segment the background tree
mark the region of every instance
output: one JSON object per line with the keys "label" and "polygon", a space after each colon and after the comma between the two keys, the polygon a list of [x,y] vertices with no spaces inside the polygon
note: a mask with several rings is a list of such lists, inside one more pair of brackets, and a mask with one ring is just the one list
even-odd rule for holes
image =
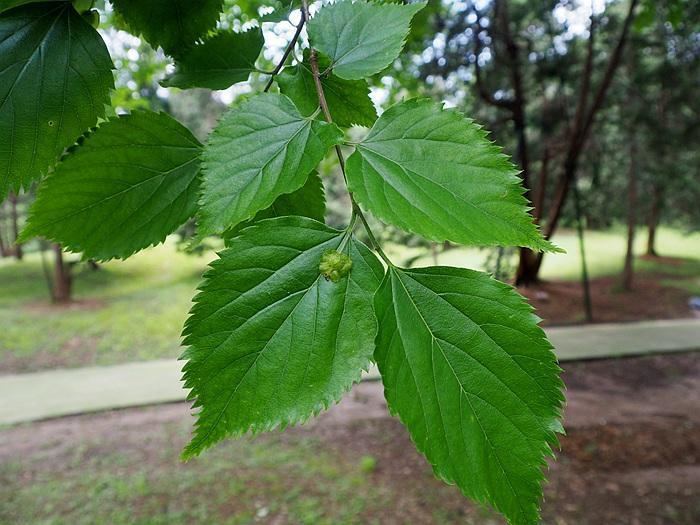
{"label": "background tree", "polygon": [[[551,237],[562,220],[567,223],[567,198],[573,181],[578,177],[588,177],[593,166],[598,172],[593,185],[582,184],[600,189],[601,162],[595,151],[606,139],[593,127],[601,124],[598,114],[611,108],[610,96],[633,31],[634,20],[639,11],[647,19],[660,20],[664,30],[655,40],[657,44],[679,47],[668,34],[679,31],[691,37],[684,48],[692,41],[696,8],[680,2],[645,2],[641,7],[637,1],[609,3],[603,12],[589,12],[589,22],[584,21],[587,4],[550,2],[529,3],[495,0],[484,5],[471,2],[445,5],[433,13],[433,22],[439,33],[423,41],[423,46],[413,41],[414,56],[399,67],[409,76],[415,72],[431,86],[426,92],[466,107],[473,107],[499,140],[504,142],[518,160],[536,220],[541,223],[545,237]],[[543,256],[522,248],[516,278],[518,285],[537,282]],[[679,7],[689,14],[686,21],[675,20],[678,26],[663,21],[677,17]],[[598,220],[584,205],[585,214],[593,223],[615,219],[604,214]],[[466,97],[465,85],[478,100]],[[605,191],[597,193],[604,200]]]}

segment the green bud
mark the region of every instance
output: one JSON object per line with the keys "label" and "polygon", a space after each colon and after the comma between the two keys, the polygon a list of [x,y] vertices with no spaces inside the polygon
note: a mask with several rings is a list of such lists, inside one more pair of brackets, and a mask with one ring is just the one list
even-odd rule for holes
{"label": "green bud", "polygon": [[348,255],[339,252],[335,250],[328,250],[322,255],[319,267],[320,272],[328,281],[337,282],[349,273],[352,267],[352,261]]}

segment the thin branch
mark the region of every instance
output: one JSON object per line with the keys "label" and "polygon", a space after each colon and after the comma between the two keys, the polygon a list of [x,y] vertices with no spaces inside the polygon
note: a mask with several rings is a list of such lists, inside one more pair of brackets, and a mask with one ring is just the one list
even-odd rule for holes
{"label": "thin branch", "polygon": [[521,67],[520,54],[520,48],[513,35],[507,5],[504,0],[496,0],[494,8],[496,19],[501,22],[503,36],[510,65],[511,80],[515,98],[510,101],[514,127],[517,138],[517,158],[522,172],[521,176],[526,191],[525,195],[530,201],[529,161],[525,114],[526,100]]}
{"label": "thin branch", "polygon": [[608,64],[601,83],[596,94],[592,105],[589,111],[582,129],[582,140],[584,141],[589,132],[598,111],[603,104],[609,87],[612,82],[615,73],[620,63],[621,58],[627,42],[631,26],[635,18],[635,11],[639,0],[631,0],[628,12],[626,16],[621,34]]}
{"label": "thin branch", "polygon": [[635,13],[639,0],[631,0],[623,27],[611,57],[608,62],[601,82],[594,97],[593,102],[586,114],[582,116],[582,121],[578,130],[574,130],[564,163],[564,171],[559,181],[554,202],[550,212],[544,234],[545,239],[549,239],[556,229],[569,189],[570,184],[574,181],[578,165],[578,161],[589,134],[596,115],[603,105],[608,90],[619,66],[628,38],[630,29],[635,17]]}
{"label": "thin branch", "polygon": [[580,140],[584,125],[585,119],[585,112],[588,102],[593,66],[593,61],[595,38],[595,17],[592,5],[591,10],[589,36],[587,46],[587,53],[582,78],[582,82],[580,90],[573,123],[571,130],[570,142],[571,144],[570,149],[574,149]]}
{"label": "thin branch", "polygon": [[474,68],[476,85],[479,95],[483,101],[492,106],[507,109],[513,111],[512,101],[505,99],[496,99],[489,91],[486,87],[482,75],[482,71],[479,62],[479,56],[483,48],[480,36],[482,31],[481,20],[481,15],[478,9],[474,8],[476,16],[475,30],[473,32],[474,36],[475,54]]}
{"label": "thin branch", "polygon": [[533,217],[536,223],[539,223],[542,217],[548,179],[549,173],[549,163],[551,155],[550,145],[545,145],[541,162],[541,166],[538,181],[538,190],[533,205]]}
{"label": "thin branch", "polygon": [[275,78],[283,68],[289,56],[292,52],[299,38],[307,18],[306,14],[303,10],[301,14],[301,19],[291,40],[285,50],[281,59],[275,68],[270,74],[270,77],[264,89],[264,92],[268,92]]}
{"label": "thin branch", "polygon": [[[316,50],[311,48],[309,62],[320,106],[326,121],[332,125],[333,121],[325,95],[321,79],[321,74],[318,61],[318,55]],[[387,265],[391,267],[395,266],[381,248],[357,202],[355,200],[353,194],[349,192],[350,199],[352,204],[352,216],[350,222],[352,225],[358,216],[361,221],[369,238],[370,242],[374,248]],[[347,186],[347,180],[345,168],[345,160],[340,146],[336,144],[335,149],[343,177]],[[310,19],[308,0],[302,0],[302,16],[306,19]]]}

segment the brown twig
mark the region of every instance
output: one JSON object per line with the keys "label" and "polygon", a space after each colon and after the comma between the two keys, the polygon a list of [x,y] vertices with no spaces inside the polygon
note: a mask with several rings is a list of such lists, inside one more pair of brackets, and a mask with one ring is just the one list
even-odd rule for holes
{"label": "brown twig", "polygon": [[[325,119],[330,125],[333,121],[322,84],[317,51],[312,47],[310,53],[309,62],[320,106]],[[354,218],[359,217],[374,248],[380,256],[390,267],[394,266],[382,249],[359,206],[355,200],[352,192],[349,192],[350,199],[352,204],[352,216],[350,224],[354,224]],[[347,179],[345,169],[345,160],[340,146],[336,144],[335,149],[343,177],[347,186]],[[308,0],[302,0],[302,17],[309,20],[310,16]]]}
{"label": "brown twig", "polygon": [[275,68],[270,74],[270,77],[263,91],[268,92],[271,87],[274,80],[284,66],[289,56],[293,50],[298,40],[307,18],[304,11],[302,10],[301,19],[292,38],[292,39],[286,48],[281,59]]}

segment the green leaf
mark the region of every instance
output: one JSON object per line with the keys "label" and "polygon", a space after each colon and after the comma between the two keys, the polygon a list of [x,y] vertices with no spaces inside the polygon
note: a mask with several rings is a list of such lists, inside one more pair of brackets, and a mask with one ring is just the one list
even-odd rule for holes
{"label": "green leaf", "polygon": [[45,174],[56,161],[65,148],[71,145],[104,114],[104,105],[109,102],[109,91],[113,86],[112,63],[105,45],[98,33],[67,3],[50,2],[23,6],[0,15],[0,202],[10,190],[17,192]]}
{"label": "green leaf", "polygon": [[215,27],[223,7],[223,0],[112,0],[115,9],[134,33],[143,35],[146,40],[154,47],[162,47],[165,52],[174,56],[180,56],[199,39]]}
{"label": "green leaf", "polygon": [[526,246],[542,250],[558,250],[555,246],[543,239],[528,213],[527,202],[523,195],[524,190],[516,170],[500,150],[487,139],[487,135],[479,126],[456,111],[442,109],[441,105],[426,99],[414,99],[393,106],[381,115],[364,141],[359,144],[347,163],[348,185],[358,202],[382,220],[435,241],[447,240],[468,245],[499,245]]}
{"label": "green leaf", "polygon": [[[367,248],[344,232],[334,230],[318,222],[303,217],[285,217],[263,221],[242,231],[206,274],[185,327],[184,380],[196,407],[200,407],[193,439],[184,452],[184,457],[191,457],[229,435],[237,436],[249,431],[259,432],[302,422],[340,399],[368,366],[373,352],[377,327],[371,300],[383,273],[382,265]],[[352,264],[349,273],[335,282],[321,276],[319,268],[323,254],[330,250],[338,250],[350,257]]]}
{"label": "green leaf", "polygon": [[450,483],[456,483],[466,496],[492,505],[515,524],[537,523],[545,458],[557,442],[555,432],[561,430],[560,413],[564,397],[556,359],[532,309],[512,288],[480,272],[456,268],[434,267],[414,270],[390,269],[376,295],[375,304],[379,325],[375,357],[385,386],[385,395],[391,412],[398,415],[407,427],[416,446],[429,460],[437,476]]}
{"label": "green leaf", "polygon": [[[41,3],[36,0],[0,0],[0,13],[7,11],[16,7],[32,3]],[[66,0],[44,0],[43,4],[44,3],[66,2]]]}
{"label": "green leaf", "polygon": [[[369,86],[366,80],[347,80],[339,78],[328,71],[330,63],[328,58],[320,56],[319,61],[320,70],[325,73],[320,77],[333,122],[342,127],[348,127],[356,125],[371,127],[377,117],[376,110],[369,96]],[[296,66],[287,68],[276,78],[281,92],[289,97],[304,116],[308,116],[314,113],[318,108],[319,104],[312,73],[309,66],[307,49],[304,58],[304,62]]]}
{"label": "green leaf", "polygon": [[410,22],[413,16],[425,6],[427,2],[421,2],[410,4],[378,4],[361,1],[354,2],[343,0],[321,8],[308,24],[309,39],[312,46],[328,56],[332,60],[334,73],[339,77],[350,80],[363,78],[378,73],[387,67],[398,57],[409,31]]}
{"label": "green leaf", "polygon": [[199,184],[199,154],[202,146],[187,129],[165,113],[139,112],[111,119],[101,125],[59,163],[55,171],[40,186],[36,201],[31,209],[27,227],[22,238],[39,235],[60,243],[72,252],[82,252],[85,257],[95,259],[125,258],[137,251],[160,242],[196,212]]}
{"label": "green leaf", "polygon": [[257,213],[254,218],[239,224],[221,234],[226,244],[244,228],[265,219],[287,216],[301,216],[311,218],[320,222],[324,222],[325,216],[325,195],[322,180],[316,171],[310,174],[305,183],[301,188],[291,193],[280,195],[271,206]]}
{"label": "green leaf", "polygon": [[252,217],[259,211],[268,207],[282,194],[292,192],[302,187],[309,174],[317,165],[330,147],[343,141],[343,133],[334,125],[302,117],[290,99],[280,94],[267,93],[254,96],[228,111],[210,136],[203,155],[204,176],[200,227],[203,234],[219,233]]}
{"label": "green leaf", "polygon": [[198,87],[219,90],[226,89],[236,83],[246,81],[251,73],[255,68],[255,63],[262,49],[264,41],[261,28],[254,28],[243,33],[227,32],[220,32],[196,45],[176,61],[176,70],[160,83],[164,86],[185,89]]}

